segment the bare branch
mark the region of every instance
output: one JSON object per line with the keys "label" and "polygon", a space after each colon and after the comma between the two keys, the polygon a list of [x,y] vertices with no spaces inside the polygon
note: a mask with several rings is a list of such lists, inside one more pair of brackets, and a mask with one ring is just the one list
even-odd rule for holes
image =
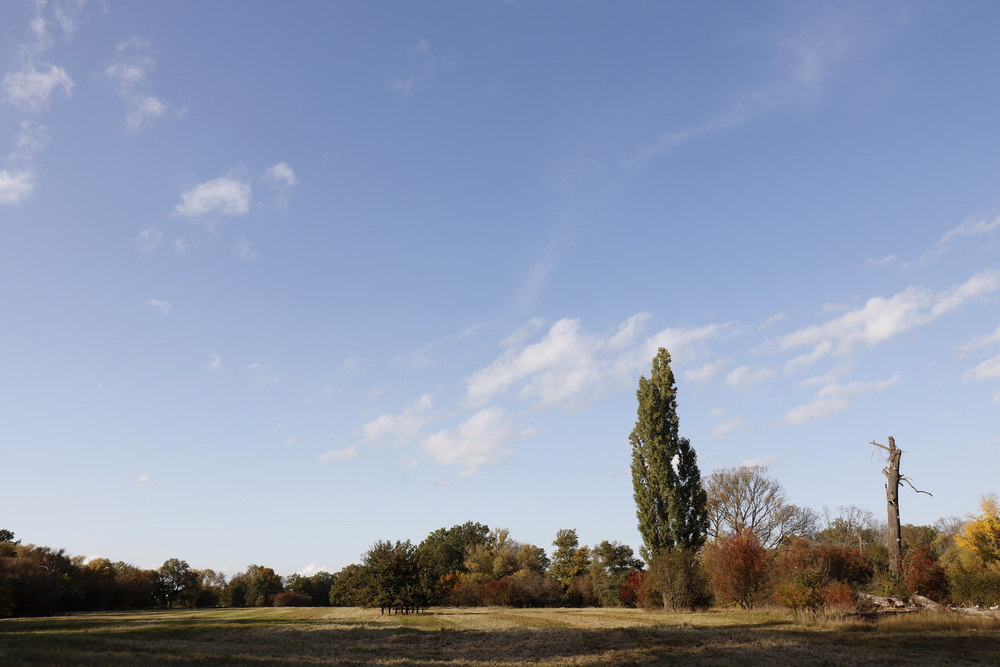
{"label": "bare branch", "polygon": [[905,477],[900,477],[900,481],[905,481],[915,492],[922,493],[929,495],[933,497],[933,495],[929,492],[920,490],[915,487],[912,483],[909,478]]}
{"label": "bare branch", "polygon": [[889,447],[880,444],[874,441],[873,441],[869,444],[871,444],[886,450],[889,451]]}

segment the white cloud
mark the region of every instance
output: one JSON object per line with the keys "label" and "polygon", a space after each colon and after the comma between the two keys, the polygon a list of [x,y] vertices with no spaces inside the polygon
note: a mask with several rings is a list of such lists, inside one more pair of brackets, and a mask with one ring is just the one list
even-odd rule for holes
{"label": "white cloud", "polygon": [[165,316],[169,314],[172,308],[172,304],[169,302],[153,299],[149,299],[145,305],[152,310],[162,316]]}
{"label": "white cloud", "polygon": [[72,79],[63,68],[50,64],[40,64],[40,69],[32,62],[28,62],[20,70],[8,73],[0,82],[0,89],[6,102],[21,111],[39,113],[49,109],[53,93],[58,90],[62,91],[67,98],[71,96],[74,85]]}
{"label": "white cloud", "polygon": [[353,460],[359,458],[358,449],[356,445],[350,445],[350,446],[337,450],[332,450],[321,455],[318,460],[323,463]]}
{"label": "white cloud", "polygon": [[765,457],[747,460],[741,463],[736,467],[768,467],[780,464],[780,459],[774,455],[769,455]]}
{"label": "white cloud", "polygon": [[180,202],[175,207],[175,211],[181,215],[190,218],[211,214],[219,214],[231,216],[240,215],[245,215],[249,210],[252,192],[250,185],[229,176],[223,176],[197,185],[182,193]]}
{"label": "white cloud", "polygon": [[236,244],[233,249],[233,255],[242,260],[250,260],[259,256],[258,253],[253,250],[248,240],[242,236],[238,236],[236,239]]}
{"label": "white cloud", "polygon": [[729,106],[707,120],[683,130],[663,133],[647,145],[641,147],[623,161],[626,166],[640,166],[659,155],[669,152],[681,145],[707,137],[732,131],[760,117],[815,100],[824,90],[835,68],[862,53],[864,21],[853,21],[831,16],[799,32],[781,44],[787,65],[784,71],[768,84],[738,96]]}
{"label": "white cloud", "polygon": [[937,245],[945,245],[962,238],[987,234],[1000,227],[1000,215],[990,220],[985,219],[975,220],[968,220],[964,221],[957,226],[946,232],[937,243]]}
{"label": "white cloud", "polygon": [[415,441],[420,438],[422,428],[435,420],[425,413],[431,408],[433,402],[430,395],[425,394],[409,405],[399,415],[388,415],[384,414],[362,426],[360,432],[366,442],[377,442],[388,441],[396,445],[400,445]]}
{"label": "white cloud", "polygon": [[421,40],[411,55],[411,60],[415,61],[417,66],[417,72],[409,76],[395,76],[389,77],[388,82],[389,87],[402,95],[406,96],[419,89],[434,79],[436,71],[441,67],[451,67],[454,63],[453,59],[439,56],[435,54],[426,40]]}
{"label": "white cloud", "polygon": [[[467,390],[464,402],[471,407],[478,407],[516,387],[520,399],[536,399],[534,407],[542,409],[558,405],[574,408],[598,397],[608,389],[626,386],[634,382],[638,374],[647,366],[659,347],[666,347],[678,362],[690,356],[690,348],[698,343],[722,333],[727,325],[713,325],[692,329],[666,329],[642,340],[639,334],[648,314],[639,313],[622,324],[614,334],[603,336],[584,332],[577,319],[562,319],[554,323],[542,340],[520,347],[526,338],[522,332],[515,332],[515,345],[507,338],[508,348],[488,366],[470,375],[466,380]],[[534,319],[528,326],[537,326]]]}
{"label": "white cloud", "polygon": [[290,166],[286,162],[281,162],[266,169],[264,173],[264,179],[277,184],[292,186],[297,183],[296,175]]}
{"label": "white cloud", "polygon": [[727,410],[720,407],[718,407],[713,409],[708,413],[710,417],[717,417],[726,414]]}
{"label": "white cloud", "polygon": [[20,203],[31,195],[36,186],[34,172],[29,169],[21,169],[17,170],[0,170],[0,204],[9,205],[15,205]]}
{"label": "white cloud", "polygon": [[885,256],[880,259],[871,259],[867,260],[866,264],[870,266],[874,266],[880,268],[888,265],[896,261],[897,257],[893,254],[890,254]]}
{"label": "white cloud", "polygon": [[703,383],[711,381],[728,363],[728,359],[719,359],[694,369],[684,370],[683,377],[687,380]]}
{"label": "white cloud", "polygon": [[733,430],[743,424],[743,419],[739,417],[736,417],[722,422],[710,431],[710,435],[714,437],[723,437],[729,434]]}
{"label": "white cloud", "polygon": [[926,324],[973,299],[1000,289],[1000,272],[988,270],[974,275],[966,282],[936,294],[928,290],[910,286],[889,298],[877,297],[869,299],[863,307],[846,313],[821,325],[812,325],[776,339],[774,346],[777,351],[784,351],[798,347],[813,346],[811,351],[793,359],[786,364],[786,372],[799,370],[828,355],[850,356],[862,347],[871,347],[896,335]]}
{"label": "white cloud", "polygon": [[284,439],[283,444],[284,447],[290,447],[295,445],[298,439],[296,435],[289,435]]}
{"label": "white cloud", "polygon": [[143,251],[150,252],[163,245],[163,234],[160,230],[153,228],[148,228],[141,231],[136,240],[139,246]]}
{"label": "white cloud", "polygon": [[263,389],[270,386],[278,385],[288,372],[273,363],[266,363],[254,362],[246,366],[245,370],[253,376],[252,388],[257,389]]}
{"label": "white cloud", "polygon": [[212,354],[209,361],[208,370],[211,372],[218,372],[222,367],[222,360],[220,355],[216,354]]}
{"label": "white cloud", "polygon": [[875,383],[871,382],[856,382],[845,384],[832,383],[823,388],[817,393],[816,400],[808,404],[800,405],[787,413],[782,423],[787,424],[798,424],[817,419],[848,409],[853,401],[858,397],[888,388],[895,384],[899,378],[897,374],[884,381]]}
{"label": "white cloud", "polygon": [[964,377],[967,381],[972,380],[979,381],[1000,378],[1000,354],[979,364],[974,368],[969,370],[964,373]]}
{"label": "white cloud", "polygon": [[152,478],[149,474],[144,474],[139,477],[137,481],[137,485],[143,485],[148,484],[152,482]]}
{"label": "white cloud", "polygon": [[105,71],[106,76],[118,84],[118,94],[126,106],[126,128],[129,133],[136,133],[146,128],[158,119],[166,115],[169,106],[156,97],[144,91],[148,75],[155,66],[150,43],[146,40],[133,37],[118,44],[115,60]]}
{"label": "white cloud", "polygon": [[735,388],[746,388],[767,380],[774,376],[774,372],[767,368],[747,366],[741,366],[728,373],[725,379],[725,383],[729,386]]}
{"label": "white cloud", "polygon": [[501,346],[508,347],[520,345],[527,341],[532,336],[545,324],[541,318],[535,317],[529,320],[524,326],[516,328],[512,333],[501,341]]}
{"label": "white cloud", "polygon": [[529,430],[519,430],[508,420],[505,412],[498,407],[492,406],[480,410],[453,429],[440,431],[426,437],[422,444],[422,450],[439,463],[447,465],[459,465],[464,467],[463,475],[473,474],[482,466],[498,464],[512,452],[502,446],[514,437],[527,437],[533,433]]}
{"label": "white cloud", "polygon": [[991,333],[985,336],[977,337],[967,343],[953,348],[959,352],[967,352],[972,351],[986,347],[995,343],[1000,342],[1000,326]]}
{"label": "white cloud", "polygon": [[304,577],[310,577],[320,572],[329,572],[329,570],[324,566],[319,565],[315,563],[311,563],[296,573],[297,574]]}

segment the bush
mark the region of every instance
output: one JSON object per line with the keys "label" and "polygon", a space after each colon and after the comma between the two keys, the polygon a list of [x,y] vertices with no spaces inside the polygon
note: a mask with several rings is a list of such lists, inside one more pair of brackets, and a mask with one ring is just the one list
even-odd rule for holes
{"label": "bush", "polygon": [[767,599],[771,592],[769,577],[769,560],[766,552],[759,542],[755,534],[749,531],[744,531],[738,534],[723,536],[705,550],[704,564],[715,599],[718,604],[734,604],[746,609],[750,609]]}
{"label": "bush", "polygon": [[627,607],[634,608],[640,605],[640,590],[647,573],[643,570],[634,569],[629,572],[624,583],[619,590],[618,596],[622,606]]}
{"label": "bush", "polygon": [[948,582],[945,572],[933,556],[931,549],[927,546],[919,546],[908,551],[902,562],[902,570],[906,587],[910,594],[916,593],[938,601],[945,601],[948,597]]}
{"label": "bush", "polygon": [[664,552],[653,558],[650,564],[649,574],[644,578],[643,586],[646,590],[640,595],[650,606],[655,606],[658,598],[661,602],[660,607],[673,610],[691,610],[709,607],[711,599],[707,583],[695,552],[688,550],[678,550],[671,552]]}
{"label": "bush", "polygon": [[306,607],[313,606],[313,601],[311,597],[304,594],[293,592],[283,592],[271,596],[270,602],[273,607]]}

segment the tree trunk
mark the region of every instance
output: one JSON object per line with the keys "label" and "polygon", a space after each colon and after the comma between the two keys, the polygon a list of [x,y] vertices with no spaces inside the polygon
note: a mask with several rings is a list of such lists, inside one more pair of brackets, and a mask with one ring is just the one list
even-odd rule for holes
{"label": "tree trunk", "polygon": [[902,451],[895,446],[894,438],[889,436],[888,463],[884,471],[887,478],[886,488],[888,516],[888,526],[890,533],[889,545],[890,553],[890,571],[897,576],[900,570],[902,555],[902,545],[898,498],[899,494],[900,478],[899,470]]}

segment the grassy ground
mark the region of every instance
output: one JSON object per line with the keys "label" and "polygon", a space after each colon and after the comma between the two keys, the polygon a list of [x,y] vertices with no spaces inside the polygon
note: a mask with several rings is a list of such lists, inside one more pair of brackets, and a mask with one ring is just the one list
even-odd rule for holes
{"label": "grassy ground", "polygon": [[605,609],[436,609],[414,616],[381,616],[377,610],[314,608],[268,608],[95,613],[46,618],[0,620],[0,665],[15,667],[26,665],[80,666],[111,665],[152,667],[165,665],[447,665],[453,667],[543,665],[889,665],[1000,665],[1000,627],[996,620],[930,616],[887,621],[879,624],[833,623],[804,618],[798,620],[778,611],[681,614]]}

